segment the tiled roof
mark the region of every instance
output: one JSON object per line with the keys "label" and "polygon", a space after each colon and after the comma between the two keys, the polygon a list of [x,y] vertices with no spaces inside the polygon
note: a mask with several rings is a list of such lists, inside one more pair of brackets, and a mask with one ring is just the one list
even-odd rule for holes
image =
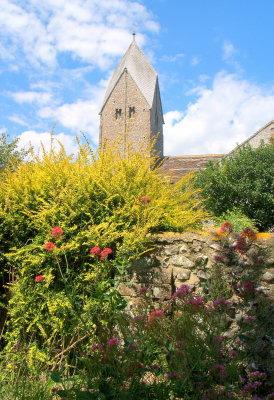
{"label": "tiled roof", "polygon": [[140,49],[134,39],[114,72],[112,77],[107,88],[102,107],[101,111],[103,110],[104,106],[116,85],[121,76],[126,68],[135,82],[146,99],[150,107],[152,107],[153,100],[156,87],[157,83],[157,74],[154,68],[153,68],[144,54]]}
{"label": "tiled roof", "polygon": [[170,179],[172,182],[176,182],[183,176],[190,172],[201,169],[205,169],[207,162],[212,161],[218,162],[226,155],[222,154],[210,154],[208,155],[199,155],[181,156],[177,156],[165,157],[158,171],[165,177]]}

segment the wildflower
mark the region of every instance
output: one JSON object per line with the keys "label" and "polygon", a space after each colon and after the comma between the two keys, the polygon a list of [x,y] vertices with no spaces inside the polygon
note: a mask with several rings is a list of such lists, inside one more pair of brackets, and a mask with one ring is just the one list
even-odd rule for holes
{"label": "wildflower", "polygon": [[156,311],[152,311],[149,316],[148,318],[148,322],[150,322],[156,319],[158,319],[164,317],[164,311],[160,310],[154,310]]}
{"label": "wildflower", "polygon": [[188,303],[195,307],[203,306],[204,304],[204,299],[200,296],[196,296],[187,300]]}
{"label": "wildflower", "polygon": [[115,337],[110,339],[109,339],[107,343],[107,346],[109,349],[114,347],[118,345],[119,341],[119,338]]}
{"label": "wildflower", "polygon": [[214,374],[218,374],[217,375],[220,380],[224,380],[227,376],[227,373],[225,367],[221,364],[216,364],[216,366],[215,364],[211,370]]}
{"label": "wildflower", "polygon": [[55,239],[57,239],[61,238],[64,232],[62,228],[57,226],[55,228],[54,226],[51,230],[52,237]]}
{"label": "wildflower", "polygon": [[249,376],[253,378],[260,379],[266,379],[267,375],[266,373],[258,371],[254,371],[254,372],[249,373]]}
{"label": "wildflower", "polygon": [[245,237],[241,236],[240,235],[237,239],[235,248],[239,253],[244,254],[246,252],[247,248],[247,242]]}
{"label": "wildflower", "polygon": [[94,256],[99,256],[99,255],[101,252],[102,251],[100,247],[96,246],[94,247],[88,252]]}
{"label": "wildflower", "polygon": [[100,256],[100,260],[104,260],[108,255],[113,253],[112,249],[108,248],[106,248],[102,250],[99,255]]}
{"label": "wildflower", "polygon": [[148,287],[146,286],[142,286],[144,287],[139,288],[137,292],[137,295],[140,295],[144,293],[148,290]]}
{"label": "wildflower", "polygon": [[175,371],[172,372],[168,373],[165,375],[166,380],[167,379],[174,379],[180,376],[181,376],[181,372]]}
{"label": "wildflower", "polygon": [[175,299],[178,297],[181,298],[185,296],[187,294],[191,293],[192,291],[190,287],[188,285],[184,284],[182,285],[181,285],[179,289],[173,294],[171,298],[174,300]]}
{"label": "wildflower", "polygon": [[46,278],[42,275],[39,275],[35,277],[35,282],[41,282]]}
{"label": "wildflower", "polygon": [[214,301],[213,302],[213,307],[215,307],[215,308],[221,305],[228,307],[230,306],[230,303],[226,300],[222,298],[220,298]]}
{"label": "wildflower", "polygon": [[224,233],[231,233],[233,230],[232,224],[229,222],[224,222],[221,226],[219,230],[219,232]]}
{"label": "wildflower", "polygon": [[250,323],[254,322],[256,318],[253,316],[246,316],[243,321],[246,323]]}
{"label": "wildflower", "polygon": [[146,206],[150,204],[151,204],[151,197],[149,196],[143,196],[139,197],[137,202],[136,204],[144,206]]}
{"label": "wildflower", "polygon": [[237,356],[237,351],[233,349],[228,352],[228,356],[229,358],[233,358]]}
{"label": "wildflower", "polygon": [[244,282],[242,285],[242,295],[246,296],[250,296],[254,295],[255,291],[255,288],[253,284],[249,282]]}
{"label": "wildflower", "polygon": [[176,344],[177,347],[182,347],[186,344],[182,341],[177,341]]}
{"label": "wildflower", "polygon": [[46,251],[51,252],[55,249],[56,246],[55,245],[53,242],[47,242],[44,247]]}
{"label": "wildflower", "polygon": [[215,256],[214,254],[213,260],[219,262],[217,261],[225,262],[225,258],[221,255],[220,254],[216,254]]}
{"label": "wildflower", "polygon": [[101,344],[93,344],[89,349],[89,351],[103,350],[101,349],[103,349],[103,345]]}
{"label": "wildflower", "polygon": [[270,399],[274,398],[274,392],[267,395],[268,400],[269,399]]}
{"label": "wildflower", "polygon": [[249,393],[253,393],[251,392],[256,391],[257,387],[262,385],[262,382],[256,382],[258,381],[252,383],[248,383],[243,386],[243,394]]}
{"label": "wildflower", "polygon": [[248,227],[244,229],[240,234],[240,235],[245,237],[249,239],[251,241],[257,240],[256,239],[256,233],[250,228]]}

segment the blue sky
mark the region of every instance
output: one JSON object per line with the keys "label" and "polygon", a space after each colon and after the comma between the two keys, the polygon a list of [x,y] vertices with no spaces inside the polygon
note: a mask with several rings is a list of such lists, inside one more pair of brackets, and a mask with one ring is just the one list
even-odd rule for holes
{"label": "blue sky", "polygon": [[75,135],[84,132],[96,148],[98,141],[99,111],[107,83],[115,67],[132,40],[131,31],[136,30],[136,40],[158,72],[164,112],[165,155],[225,153],[274,118],[274,38],[272,17],[274,13],[274,0],[190,0],[18,0],[0,0],[0,130],[19,137],[21,146],[28,146],[30,142],[37,147],[42,141],[47,147],[53,125],[56,137],[63,142],[69,152],[75,150]]}

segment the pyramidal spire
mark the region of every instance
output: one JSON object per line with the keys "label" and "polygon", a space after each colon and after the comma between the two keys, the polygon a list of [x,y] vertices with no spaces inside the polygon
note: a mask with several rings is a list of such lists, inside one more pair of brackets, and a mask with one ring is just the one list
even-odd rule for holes
{"label": "pyramidal spire", "polygon": [[125,54],[124,55],[113,74],[106,91],[101,111],[101,113],[108,99],[115,87],[120,78],[126,69],[133,79],[139,88],[143,95],[147,101],[150,107],[152,107],[154,95],[157,84],[157,74],[156,72],[145,55],[139,47],[135,39],[135,32],[133,32],[133,39]]}

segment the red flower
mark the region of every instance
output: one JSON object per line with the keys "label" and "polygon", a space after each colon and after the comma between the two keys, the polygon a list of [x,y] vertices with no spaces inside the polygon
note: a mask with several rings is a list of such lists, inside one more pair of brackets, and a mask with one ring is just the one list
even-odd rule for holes
{"label": "red flower", "polygon": [[52,252],[56,246],[55,245],[53,242],[47,242],[45,245],[45,250],[49,252]]}
{"label": "red flower", "polygon": [[248,238],[251,242],[252,241],[256,240],[256,233],[250,228],[249,227],[245,228],[241,233],[240,232],[241,236]]}
{"label": "red flower", "polygon": [[219,230],[222,233],[231,233],[233,230],[232,224],[229,222],[224,222],[221,226]]}
{"label": "red flower", "polygon": [[108,248],[106,248],[102,250],[99,255],[100,256],[100,260],[104,260],[108,255],[113,253],[112,249]]}
{"label": "red flower", "polygon": [[42,275],[39,275],[35,277],[35,282],[41,282],[46,278]]}
{"label": "red flower", "polygon": [[101,252],[102,251],[100,247],[96,246],[94,247],[90,250],[90,254],[92,254],[94,256],[99,256]]}
{"label": "red flower", "polygon": [[157,311],[152,311],[149,316],[148,318],[148,322],[150,322],[156,319],[158,319],[164,317],[164,311],[160,310],[155,310]]}
{"label": "red flower", "polygon": [[64,232],[62,228],[57,226],[58,227],[53,227],[51,230],[52,237],[56,239],[57,239],[61,238]]}
{"label": "red flower", "polygon": [[151,204],[151,197],[149,196],[142,196],[140,197],[139,197],[136,204],[144,206],[146,206],[150,204]]}

